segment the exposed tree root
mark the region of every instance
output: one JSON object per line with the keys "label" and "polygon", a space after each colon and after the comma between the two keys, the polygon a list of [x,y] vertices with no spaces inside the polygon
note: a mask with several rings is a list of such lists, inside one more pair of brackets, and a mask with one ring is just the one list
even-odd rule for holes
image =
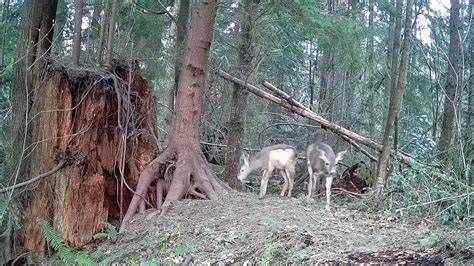
{"label": "exposed tree root", "polygon": [[[187,147],[181,149],[170,146],[146,167],[140,176],[135,193],[131,201],[120,227],[120,232],[124,232],[126,223],[134,216],[137,210],[141,213],[145,211],[144,197],[153,181],[156,180],[157,194],[157,207],[160,211],[164,215],[174,202],[182,199],[187,195],[200,199],[204,199],[217,200],[219,194],[227,193],[230,189],[229,187],[219,181],[209,168],[208,164],[201,150],[198,148],[191,149]],[[167,189],[167,173],[174,160],[175,172],[169,177],[172,181]]]}

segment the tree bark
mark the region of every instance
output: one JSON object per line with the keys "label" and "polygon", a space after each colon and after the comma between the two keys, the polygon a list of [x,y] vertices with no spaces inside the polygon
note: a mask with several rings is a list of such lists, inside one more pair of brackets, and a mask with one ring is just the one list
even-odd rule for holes
{"label": "tree bark", "polygon": [[[164,214],[172,203],[183,198],[187,194],[200,198],[204,197],[211,200],[218,199],[219,194],[226,193],[225,186],[220,183],[218,179],[209,168],[199,144],[199,127],[201,119],[209,53],[211,45],[213,27],[217,5],[216,0],[198,0],[194,5],[190,29],[188,34],[186,50],[182,65],[178,88],[176,109],[173,115],[170,134],[165,142],[166,149],[147,166],[140,176],[135,193],[120,228],[121,233],[125,230],[125,226],[136,212],[138,207],[143,204],[143,198],[153,180],[159,177],[157,184],[169,183],[169,188],[164,189],[167,191],[163,205],[159,207]],[[162,171],[171,160],[175,160],[174,166],[175,170],[171,177],[164,176]]]}
{"label": "tree bark", "polygon": [[459,0],[451,0],[450,19],[450,37],[447,81],[445,87],[445,96],[443,117],[438,145],[439,156],[443,164],[446,164],[450,159],[449,153],[451,149],[451,142],[453,135],[453,130],[456,117],[456,112],[458,111],[460,92],[461,92],[458,81],[459,67],[460,48],[459,26],[460,22],[459,15]]}
{"label": "tree bark", "polygon": [[[467,104],[466,125],[464,131],[465,147],[467,158],[471,158],[471,162],[467,162],[468,167],[470,167],[470,172],[468,169],[469,183],[471,186],[474,182],[474,173],[471,172],[474,171],[474,105],[474,30],[471,25],[469,29],[469,62],[470,74],[467,89],[467,96],[468,100]],[[474,0],[469,0],[469,11],[471,22],[474,15]]]}
{"label": "tree bark", "polygon": [[[170,88],[165,91],[165,103],[168,108],[172,111],[174,110],[175,100],[179,81],[180,69],[182,64],[186,42],[186,37],[188,29],[189,21],[190,4],[190,0],[177,0],[175,3],[179,5],[178,10],[178,14],[176,26],[175,54],[174,67],[174,86]],[[172,112],[169,112],[165,120],[169,124],[172,116]]]}
{"label": "tree bark", "polygon": [[82,29],[81,28],[82,24],[83,8],[84,0],[75,0],[75,4],[74,23],[74,36],[73,40],[72,57],[73,65],[79,66],[79,63],[81,48],[81,33]]}
{"label": "tree bark", "polygon": [[112,63],[114,46],[115,28],[117,20],[117,18],[119,10],[119,1],[121,0],[110,0],[112,1],[111,6],[111,10],[110,19],[108,22],[108,29],[107,44],[105,52],[105,56],[104,65],[105,68],[110,70],[112,67]]}
{"label": "tree bark", "polygon": [[[238,84],[234,83],[230,119],[229,124],[230,126],[227,146],[226,161],[224,175],[229,185],[235,189],[240,189],[240,182],[237,178],[239,167],[240,158],[243,150],[243,139],[244,133],[245,117],[247,106],[248,91],[244,89]],[[253,46],[252,46],[258,0],[244,0],[242,4],[241,15],[241,31],[239,51],[239,60],[237,70],[237,76],[241,79],[248,80],[251,74],[253,54]]]}
{"label": "tree bark", "polygon": [[[376,92],[375,89],[375,67],[376,69],[375,63],[374,38],[374,34],[370,33],[367,44],[368,64],[368,89],[369,93],[368,98],[368,106],[369,110],[368,115],[368,125],[369,129],[368,130],[370,138],[374,138],[375,132],[375,104],[374,100]],[[374,20],[374,0],[369,0],[369,9],[368,28],[373,30]]]}
{"label": "tree bark", "polygon": [[1,31],[2,33],[0,37],[0,46],[1,44],[0,53],[0,84],[2,84],[3,75],[2,74],[5,67],[4,62],[5,43],[7,30],[8,26],[7,19],[8,21],[10,6],[10,2],[11,1],[7,0],[3,2],[2,14],[2,18],[1,16],[2,24]]}
{"label": "tree bark", "polygon": [[31,105],[39,95],[38,88],[38,83],[43,77],[46,60],[50,54],[53,34],[53,23],[55,18],[58,1],[56,0],[43,1],[27,1],[25,4],[25,18],[22,31],[23,41],[19,48],[18,60],[14,72],[14,80],[11,94],[12,104],[12,115],[11,138],[13,142],[12,146],[11,157],[9,161],[12,165],[9,167],[15,174],[17,181],[22,181],[25,177],[30,176],[29,169],[29,161],[26,157],[25,149],[31,144],[29,132],[30,128],[24,126],[29,119],[29,112]]}
{"label": "tree bark", "polygon": [[[378,161],[376,174],[377,180],[377,192],[381,193],[388,181],[389,176],[388,169],[391,164],[390,162],[391,150],[396,139],[396,128],[397,118],[400,111],[407,80],[407,72],[410,48],[410,43],[412,31],[411,25],[412,21],[412,16],[413,0],[407,1],[403,44],[401,48],[401,57],[399,65],[395,62],[398,61],[394,55],[392,63],[392,69],[400,69],[396,78],[392,76],[390,102],[389,112],[388,112],[384,135],[383,148]],[[396,50],[397,44],[399,38],[398,34],[395,34],[394,45],[394,50]],[[402,1],[398,0],[397,5],[398,12],[400,13],[402,9]],[[395,30],[397,32],[399,28],[398,23],[398,21]],[[395,74],[393,70],[392,74]]]}
{"label": "tree bark", "polygon": [[[35,254],[43,254],[47,249],[41,225],[37,220],[45,220],[57,230],[68,245],[79,249],[89,242],[82,236],[93,235],[102,230],[105,222],[115,223],[120,217],[120,211],[131,198],[132,194],[126,187],[122,189],[119,185],[123,182],[133,186],[138,182],[140,173],[153,158],[156,150],[156,134],[155,129],[156,117],[154,101],[151,91],[135,66],[117,66],[114,70],[115,75],[104,75],[93,71],[66,69],[53,63],[48,66],[48,74],[41,86],[42,97],[37,99],[32,107],[32,142],[36,143],[30,152],[31,160],[31,176],[37,176],[50,170],[60,161],[65,160],[68,164],[55,174],[40,180],[34,185],[23,215],[22,228],[23,248]],[[147,197],[149,202],[156,202],[151,192]],[[124,176],[118,169],[123,166],[127,171]]]}
{"label": "tree bark", "polygon": [[106,43],[106,38],[109,26],[109,25],[108,21],[111,14],[111,1],[113,0],[104,0],[103,6],[104,5],[103,11],[104,9],[104,14],[101,19],[101,26],[99,36],[99,42],[97,54],[97,62],[98,66],[103,64],[104,50]]}
{"label": "tree bark", "polygon": [[[391,90],[392,70],[392,64],[394,51],[394,47],[395,21],[397,16],[391,9],[389,12],[389,23],[387,48],[386,74],[388,78],[386,78],[384,83],[385,87],[383,101],[384,107],[389,105],[389,99]],[[395,9],[395,0],[391,0],[389,5]],[[384,112],[382,122],[383,124],[386,120],[387,114]]]}

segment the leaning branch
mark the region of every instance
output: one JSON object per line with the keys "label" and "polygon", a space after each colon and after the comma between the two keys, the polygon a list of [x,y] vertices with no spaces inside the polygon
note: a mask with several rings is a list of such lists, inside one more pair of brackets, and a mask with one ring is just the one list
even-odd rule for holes
{"label": "leaning branch", "polygon": [[20,183],[17,184],[6,188],[0,189],[0,193],[4,193],[10,190],[11,190],[25,186],[35,182],[42,178],[44,178],[52,175],[58,171],[65,165],[65,161],[60,161],[56,166],[56,167],[49,171],[24,182]]}
{"label": "leaning branch", "polygon": [[358,144],[351,139],[343,135],[339,135],[339,136],[354,147],[369,158],[371,161],[376,162],[377,162],[377,158],[365,150]]}
{"label": "leaning branch", "polygon": [[[323,118],[302,105],[302,104],[293,99],[290,101],[281,99],[273,95],[263,91],[254,86],[247,83],[237,78],[230,75],[222,70],[218,70],[216,74],[227,80],[241,85],[254,94],[278,104],[300,115],[318,123],[334,132],[336,134],[345,136],[353,140],[370,148],[380,151],[382,150],[383,146],[369,139],[359,135],[349,130],[331,122]],[[397,157],[403,162],[408,165],[411,165],[415,160],[411,157],[403,154],[397,151]],[[290,104],[296,101],[296,105]],[[391,153],[394,153],[393,149]],[[303,108],[298,106],[303,106]]]}

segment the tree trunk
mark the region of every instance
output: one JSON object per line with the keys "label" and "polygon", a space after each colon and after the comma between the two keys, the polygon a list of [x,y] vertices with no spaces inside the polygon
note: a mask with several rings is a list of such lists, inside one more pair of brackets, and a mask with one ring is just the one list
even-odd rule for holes
{"label": "tree trunk", "polygon": [[[374,34],[370,33],[367,43],[368,65],[368,94],[369,92],[368,99],[368,126],[369,138],[374,138],[375,132],[375,101],[374,103],[376,93],[375,88],[375,70],[376,68],[375,63],[374,40]],[[374,0],[369,0],[369,9],[368,28],[373,30],[374,22]]]}
{"label": "tree trunk", "polygon": [[[395,26],[396,22],[396,18],[398,14],[390,11],[389,14],[390,20],[389,18],[388,40],[387,45],[388,49],[387,52],[386,73],[388,78],[386,78],[384,83],[385,87],[383,101],[383,105],[384,107],[388,106],[391,89],[392,71],[392,64],[394,52]],[[395,0],[390,0],[390,6],[395,10]],[[386,121],[387,114],[385,112],[383,115],[382,124]],[[401,13],[400,15],[400,21],[401,19]],[[397,53],[398,56],[398,50]]]}
{"label": "tree trunk", "polygon": [[458,81],[459,67],[459,59],[461,47],[460,48],[459,29],[459,0],[451,0],[451,6],[449,24],[449,50],[448,71],[448,75],[445,88],[445,93],[443,117],[440,136],[438,142],[438,150],[440,153],[440,158],[445,165],[448,162],[451,143],[451,140],[453,136],[453,129],[456,117],[456,113],[458,110],[458,103],[459,91]]}
{"label": "tree trunk", "polygon": [[[183,198],[187,194],[203,199],[217,199],[219,194],[226,193],[225,188],[209,168],[199,145],[199,127],[201,119],[209,53],[211,45],[213,27],[217,5],[216,0],[198,0],[194,5],[191,26],[187,39],[187,45],[179,79],[176,109],[173,116],[170,133],[165,143],[166,147],[164,151],[148,165],[141,174],[136,190],[119,231],[123,232],[127,223],[134,215],[140,205],[140,212],[144,210],[143,198],[153,180],[158,177],[157,184],[170,184],[165,189],[167,193],[164,198],[163,206],[159,206],[164,213],[172,203]],[[175,172],[170,176],[164,176],[166,167],[170,160],[175,160],[174,166]],[[157,194],[158,202],[162,201],[163,191]]]}
{"label": "tree trunk", "polygon": [[3,73],[5,66],[4,61],[5,43],[8,25],[7,21],[9,16],[10,5],[10,1],[6,0],[3,4],[1,22],[2,20],[2,23],[0,41],[1,48],[0,49],[0,84],[2,84],[3,74]]}
{"label": "tree trunk", "polygon": [[[468,83],[467,88],[467,107],[466,122],[466,126],[464,130],[465,150],[466,157],[471,159],[467,163],[471,173],[468,172],[469,179],[468,181],[471,186],[474,182],[474,173],[471,172],[474,171],[474,105],[474,29],[470,26],[469,33],[469,50],[470,74]],[[469,0],[469,10],[470,18],[472,19],[474,8],[474,0]]]}
{"label": "tree trunk", "polygon": [[114,48],[115,27],[119,10],[119,1],[121,0],[110,0],[112,1],[111,6],[111,10],[110,19],[108,22],[108,33],[107,31],[108,36],[107,37],[105,54],[104,65],[105,68],[110,70],[112,67],[113,52]]}
{"label": "tree trunk", "polygon": [[327,48],[323,50],[321,68],[320,85],[318,105],[318,112],[323,116],[327,116],[330,108],[330,103],[329,90],[331,87],[329,84],[334,77],[334,71],[332,61],[332,48]]}
{"label": "tree trunk", "polygon": [[[408,0],[407,2],[404,33],[403,43],[401,49],[401,57],[399,65],[398,62],[398,56],[393,55],[392,70],[400,69],[398,75],[395,75],[395,71],[392,71],[392,75],[390,101],[390,105],[385,128],[383,144],[383,148],[378,161],[376,174],[377,180],[377,192],[381,193],[388,181],[389,176],[388,169],[391,164],[390,162],[391,150],[397,137],[395,132],[398,114],[400,111],[407,80],[407,71],[410,48],[410,43],[412,31],[411,25],[412,21],[412,10],[413,0]],[[397,13],[394,43],[394,51],[398,51],[399,35],[401,13],[403,6],[401,0],[397,0]]]}
{"label": "tree trunk", "polygon": [[82,24],[83,8],[84,0],[75,0],[75,4],[74,23],[74,36],[73,40],[72,57],[73,65],[79,66],[79,63],[81,47],[81,33],[82,29],[81,28]]}
{"label": "tree trunk", "polygon": [[25,121],[31,120],[29,111],[32,103],[42,94],[38,93],[38,84],[44,74],[44,69],[46,60],[50,53],[53,34],[53,22],[55,18],[58,1],[56,0],[44,1],[27,1],[25,4],[25,18],[22,31],[23,41],[19,47],[18,62],[15,67],[14,80],[11,94],[12,104],[12,113],[11,140],[13,141],[10,161],[11,165],[10,168],[15,175],[16,181],[23,181],[26,177],[30,175],[29,171],[30,167],[29,162],[31,157],[27,157],[28,152],[26,149],[31,143],[29,133],[31,124],[25,128]]}
{"label": "tree trunk", "polygon": [[103,6],[104,14],[101,19],[101,26],[99,36],[99,44],[97,54],[97,62],[99,65],[103,65],[104,53],[104,49],[106,45],[106,36],[108,36],[108,30],[110,23],[107,22],[110,20],[111,12],[111,1],[113,0],[104,0]]}
{"label": "tree trunk", "polygon": [[310,96],[309,107],[312,111],[313,107],[314,97],[314,88],[313,83],[314,81],[313,76],[314,78],[313,69],[313,57],[312,59],[313,53],[313,41],[311,38],[309,45],[309,58],[308,77],[308,85]]}
{"label": "tree trunk", "polygon": [[[239,164],[243,149],[243,139],[244,133],[245,117],[247,106],[248,91],[243,88],[234,82],[231,111],[229,124],[230,126],[227,146],[226,161],[224,175],[229,185],[235,189],[240,189],[240,182],[237,178],[239,168]],[[237,76],[241,79],[248,80],[251,74],[253,54],[253,48],[252,46],[257,6],[259,0],[244,0],[242,4],[241,15],[241,31],[239,53],[239,60],[237,70]]]}
{"label": "tree trunk", "polygon": [[447,81],[445,87],[445,96],[443,118],[441,128],[440,137],[438,141],[438,149],[440,158],[445,165],[449,159],[449,153],[451,149],[451,142],[453,135],[453,129],[459,104],[460,90],[458,82],[460,49],[459,24],[460,24],[459,13],[459,0],[451,0],[450,19],[450,36],[449,53]]}
{"label": "tree trunk", "polygon": [[[186,42],[186,37],[188,29],[189,20],[190,4],[190,0],[176,0],[177,4],[179,5],[176,29],[175,57],[174,68],[174,78],[175,82],[173,87],[167,90],[166,89],[165,101],[167,108],[168,106],[172,112],[174,110],[175,98],[179,81],[180,69],[182,64]],[[168,123],[171,121],[172,113],[170,112],[166,117],[166,122]]]}

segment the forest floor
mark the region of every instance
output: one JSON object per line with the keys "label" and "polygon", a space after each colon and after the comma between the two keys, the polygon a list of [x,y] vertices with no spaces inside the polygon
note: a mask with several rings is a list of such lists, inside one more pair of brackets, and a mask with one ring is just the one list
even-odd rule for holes
{"label": "forest floor", "polygon": [[302,198],[284,198],[270,191],[264,199],[259,200],[254,193],[233,193],[217,201],[185,200],[175,203],[166,215],[162,216],[151,210],[135,217],[115,243],[106,242],[94,248],[93,257],[105,257],[106,262],[119,262],[129,264],[148,262],[154,264],[158,262],[178,264],[183,262],[186,258],[193,259],[194,264],[217,264],[296,263],[353,263],[442,264],[474,264],[474,248],[462,243],[474,239],[474,232],[431,228],[427,225],[406,223],[389,214],[375,213],[371,214],[335,204],[330,212],[324,209],[324,195],[320,196],[314,203],[308,203]]}

